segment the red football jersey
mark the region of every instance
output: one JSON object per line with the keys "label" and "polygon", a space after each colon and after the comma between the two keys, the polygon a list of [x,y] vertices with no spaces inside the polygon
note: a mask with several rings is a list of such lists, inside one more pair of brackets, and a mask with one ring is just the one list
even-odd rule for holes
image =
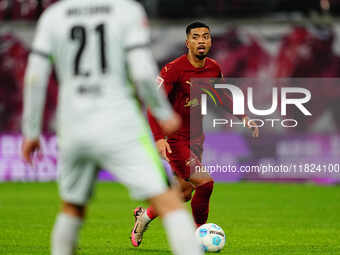
{"label": "red football jersey", "polygon": [[[202,117],[200,113],[200,100],[190,100],[190,91],[192,87],[191,78],[222,78],[222,72],[217,62],[210,58],[206,58],[205,66],[201,68],[194,67],[188,60],[186,55],[182,55],[182,56],[167,64],[163,67],[158,78],[159,85],[164,89],[173,108],[182,118],[182,124],[179,130],[178,130],[167,138],[170,140],[185,140],[203,138]],[[165,137],[162,132],[156,120],[152,115],[150,111],[148,111],[148,119],[153,134],[156,141]],[[227,107],[229,112],[232,112],[232,100],[230,96],[224,94],[223,99]],[[193,108],[199,114],[195,114],[194,123],[193,122],[193,118],[190,123],[190,113],[192,113]]]}

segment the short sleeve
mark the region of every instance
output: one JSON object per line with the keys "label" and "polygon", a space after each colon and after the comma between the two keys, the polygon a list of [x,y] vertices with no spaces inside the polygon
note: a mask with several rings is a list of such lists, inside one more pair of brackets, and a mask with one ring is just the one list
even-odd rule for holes
{"label": "short sleeve", "polygon": [[176,81],[177,76],[173,66],[169,64],[167,64],[162,68],[158,77],[157,80],[158,85],[163,88],[167,95],[168,94],[169,94],[173,88],[174,84]]}
{"label": "short sleeve", "polygon": [[150,30],[147,16],[145,12],[145,11],[141,5],[137,5],[134,9],[134,10],[129,17],[128,24],[127,22],[125,41],[125,45],[124,45],[126,50],[133,50],[131,49],[142,47],[149,46],[151,40],[150,39]]}
{"label": "short sleeve", "polygon": [[40,18],[38,22],[34,39],[32,49],[33,50],[45,55],[51,55],[52,53],[52,45],[51,32],[53,31],[55,24],[52,24],[50,14],[51,12],[47,9]]}
{"label": "short sleeve", "polygon": [[219,78],[223,79],[224,78],[223,73],[219,64],[216,62],[216,69],[218,72],[219,73],[217,78]]}

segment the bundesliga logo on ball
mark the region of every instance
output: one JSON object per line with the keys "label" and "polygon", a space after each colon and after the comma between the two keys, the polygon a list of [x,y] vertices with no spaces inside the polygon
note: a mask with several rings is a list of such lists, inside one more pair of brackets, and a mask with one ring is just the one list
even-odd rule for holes
{"label": "bundesliga logo on ball", "polygon": [[222,250],[224,246],[226,241],[225,234],[222,228],[217,225],[212,223],[208,223],[201,226],[196,230],[196,235],[201,245],[201,246],[205,252],[218,252]]}

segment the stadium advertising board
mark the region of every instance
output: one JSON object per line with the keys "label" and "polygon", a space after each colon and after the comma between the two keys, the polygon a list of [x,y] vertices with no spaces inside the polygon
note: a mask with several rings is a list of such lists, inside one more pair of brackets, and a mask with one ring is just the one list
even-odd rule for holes
{"label": "stadium advertising board", "polygon": [[[340,181],[339,157],[340,151],[340,135],[307,135],[303,136],[293,135],[272,135],[255,142],[252,138],[235,133],[227,132],[206,133],[205,148],[203,155],[203,167],[200,171],[208,171],[216,181],[221,182],[237,181],[243,179],[259,180],[304,181],[310,180],[321,183],[334,183]],[[0,182],[15,181],[20,182],[35,181],[44,182],[57,180],[57,140],[55,136],[42,136],[41,141],[43,155],[35,155],[34,165],[30,166],[22,161],[20,154],[20,147],[22,140],[21,135],[3,134],[0,138]],[[106,171],[100,171],[99,180],[111,181],[115,178]]]}

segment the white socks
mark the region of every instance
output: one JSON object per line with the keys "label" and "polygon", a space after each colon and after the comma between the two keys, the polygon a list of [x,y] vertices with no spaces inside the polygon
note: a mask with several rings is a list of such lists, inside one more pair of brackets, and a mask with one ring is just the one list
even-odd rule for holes
{"label": "white socks", "polygon": [[82,225],[82,219],[75,217],[62,213],[60,213],[57,217],[52,234],[51,254],[54,255],[73,255],[77,245],[78,237],[78,232]]}
{"label": "white socks", "polygon": [[172,248],[175,255],[202,255],[203,253],[198,241],[195,237],[194,231],[195,231],[194,227],[194,223],[192,219],[187,212],[183,209],[179,210],[172,212],[168,213],[163,219],[163,223],[165,228],[167,232],[169,243]]}

